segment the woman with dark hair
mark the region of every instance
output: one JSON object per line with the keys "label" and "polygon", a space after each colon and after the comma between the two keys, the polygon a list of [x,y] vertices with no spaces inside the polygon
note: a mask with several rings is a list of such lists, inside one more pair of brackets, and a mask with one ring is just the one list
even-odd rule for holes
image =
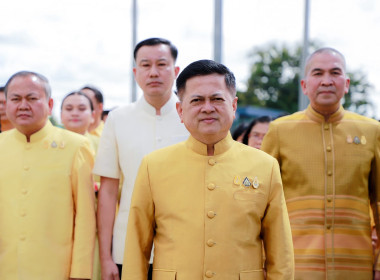
{"label": "woman with dark hair", "polygon": [[248,124],[246,123],[242,123],[233,131],[232,136],[232,137],[234,140],[242,143],[243,142],[243,138],[245,134],[246,128],[247,130]]}
{"label": "woman with dark hair", "polygon": [[248,126],[244,135],[243,139],[243,143],[252,147],[259,149],[261,149],[261,144],[263,139],[269,128],[269,123],[273,120],[268,116],[263,116],[253,120]]}

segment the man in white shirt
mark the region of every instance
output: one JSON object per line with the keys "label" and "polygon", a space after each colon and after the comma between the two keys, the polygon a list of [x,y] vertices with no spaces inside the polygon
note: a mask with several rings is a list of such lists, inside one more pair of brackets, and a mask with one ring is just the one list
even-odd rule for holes
{"label": "man in white shirt", "polygon": [[[125,239],[132,191],[139,166],[143,156],[154,150],[185,140],[189,134],[178,117],[175,106],[177,99],[172,90],[173,83],[179,72],[179,68],[175,64],[178,52],[176,48],[170,41],[159,38],[149,38],[136,45],[134,55],[136,66],[133,70],[137,82],[143,91],[143,95],[137,102],[121,107],[110,112],[100,140],[95,166],[94,173],[101,176],[101,186],[98,199],[98,228],[102,276],[102,280],[121,279],[120,274],[123,261]],[[123,178],[123,183],[120,202],[120,207],[115,221],[115,213],[117,202],[120,178]]]}

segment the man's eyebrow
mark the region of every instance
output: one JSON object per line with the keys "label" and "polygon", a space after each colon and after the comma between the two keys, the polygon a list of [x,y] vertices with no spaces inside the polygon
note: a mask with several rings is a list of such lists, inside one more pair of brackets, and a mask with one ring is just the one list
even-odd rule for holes
{"label": "man's eyebrow", "polygon": [[314,72],[323,71],[323,69],[319,68],[314,68],[310,70],[312,71],[310,72]]}
{"label": "man's eyebrow", "polygon": [[197,94],[194,94],[189,97],[193,98],[195,97],[196,98],[205,98],[201,95]]}
{"label": "man's eyebrow", "polygon": [[[338,67],[334,67],[334,68],[329,69],[326,71],[343,71],[342,68]],[[314,68],[310,71],[312,72],[325,71],[324,69],[320,68]]]}
{"label": "man's eyebrow", "polygon": [[335,68],[330,69],[330,71],[341,71],[342,72],[343,71],[342,68],[338,67],[333,67]]}
{"label": "man's eyebrow", "polygon": [[139,62],[139,63],[144,62],[149,62],[151,60],[147,59],[141,59]]}

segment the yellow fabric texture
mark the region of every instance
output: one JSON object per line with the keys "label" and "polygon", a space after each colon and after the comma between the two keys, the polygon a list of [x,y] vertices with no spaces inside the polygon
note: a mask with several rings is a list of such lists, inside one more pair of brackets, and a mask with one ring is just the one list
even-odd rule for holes
{"label": "yellow fabric texture", "polygon": [[[296,279],[324,280],[329,279],[372,279],[373,267],[375,259],[371,244],[371,222],[369,210],[370,202],[374,213],[374,220],[379,233],[379,213],[378,209],[380,197],[379,185],[380,163],[380,127],[377,121],[346,111],[342,107],[327,120],[309,106],[305,111],[286,116],[272,122],[261,148],[276,158],[279,162],[292,231],[295,254]],[[374,266],[379,269],[379,262]]]}
{"label": "yellow fabric texture", "polygon": [[96,135],[94,136],[100,137],[103,131],[104,126],[104,122],[102,120],[97,127],[93,130],[89,132],[92,135]]}
{"label": "yellow fabric texture", "polygon": [[0,163],[0,279],[37,279],[41,280],[77,278],[91,278],[95,233],[96,226],[95,221],[94,196],[91,172],[93,165],[93,155],[85,137],[53,126],[48,121],[44,128],[32,135],[29,144],[26,137],[15,129],[0,135],[0,152],[2,156]]}
{"label": "yellow fabric texture", "polygon": [[190,137],[187,141],[153,152],[144,158],[140,167],[133,193],[126,240],[122,280],[145,279],[152,245],[154,241],[153,279],[174,279],[189,280],[210,278],[219,279],[264,279],[262,268],[262,239],[264,244],[266,256],[267,279],[293,279],[294,262],[290,228],[282,187],[278,165],[275,159],[260,151],[234,141],[229,134],[226,138],[215,144],[215,156],[207,156],[207,146]]}
{"label": "yellow fabric texture", "polygon": [[[98,234],[96,234],[95,246],[94,251],[94,256],[93,267],[92,280],[101,280],[101,266],[99,252],[99,247]],[[96,153],[98,148],[100,137],[95,135],[88,132],[86,132],[85,136],[90,142],[90,144],[94,153],[94,157],[96,157]],[[100,176],[93,174],[94,184],[94,189],[97,193],[100,187]],[[97,211],[97,195],[95,201],[95,207]]]}

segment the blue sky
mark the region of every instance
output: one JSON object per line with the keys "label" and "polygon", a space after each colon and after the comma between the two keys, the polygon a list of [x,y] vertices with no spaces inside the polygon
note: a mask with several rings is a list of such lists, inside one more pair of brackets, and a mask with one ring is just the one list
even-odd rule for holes
{"label": "blue sky", "polygon": [[[54,115],[59,116],[60,100],[69,92],[89,83],[96,85],[105,93],[105,107],[109,108],[130,102],[130,92],[132,59],[131,26],[131,1],[119,0],[33,0],[1,1],[0,8],[2,15],[0,19],[0,83],[4,84],[10,75],[20,70],[32,70],[44,74],[51,82],[55,104]],[[248,57],[249,52],[256,46],[262,46],[272,42],[292,46],[302,41],[304,10],[304,0],[224,0],[224,16],[223,61],[236,75],[240,89],[244,89],[249,72],[251,62]],[[360,70],[367,74],[368,79],[375,87],[372,92],[372,98],[378,105],[377,116],[380,117],[380,55],[377,50],[380,43],[380,3],[375,0],[310,0],[310,38],[340,50],[346,57],[348,69],[352,71]],[[213,8],[214,0],[138,0],[139,11],[138,24],[138,41],[150,37],[164,37],[170,39],[179,49],[178,65],[183,68],[192,61],[205,58],[213,59]]]}

